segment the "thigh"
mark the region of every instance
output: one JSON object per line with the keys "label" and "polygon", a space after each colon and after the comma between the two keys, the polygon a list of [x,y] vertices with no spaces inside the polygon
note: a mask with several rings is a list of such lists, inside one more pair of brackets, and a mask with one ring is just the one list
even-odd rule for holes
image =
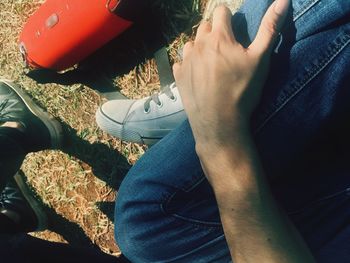
{"label": "thigh", "polygon": [[[255,112],[252,123],[256,143],[276,198],[286,210],[297,208],[305,202],[315,200],[323,194],[322,185],[327,181],[335,181],[329,191],[337,191],[337,187],[345,184],[348,177],[342,176],[348,169],[337,164],[335,154],[328,171],[337,166],[340,176],[331,180],[325,168],[320,178],[315,179],[320,172],[315,165],[306,166],[313,154],[319,150],[314,146],[321,142],[321,152],[326,152],[330,143],[323,140],[333,123],[340,120],[349,105],[343,100],[339,104],[334,103],[336,97],[341,99],[350,97],[346,88],[347,73],[346,68],[349,62],[349,42],[348,25],[344,19],[344,10],[350,6],[340,1],[297,1],[293,2],[293,10],[286,28],[282,33],[283,39],[278,52],[273,56],[271,73],[264,90],[261,103]],[[210,187],[204,176],[196,153],[192,133],[187,121],[146,153],[131,170],[122,184],[118,194],[116,209],[116,239],[123,252],[132,262],[228,262],[230,257],[224,237],[214,196]],[[263,1],[247,0],[239,13],[233,17],[234,25],[239,25],[237,32],[239,39],[247,44],[253,39],[263,14],[271,1]],[[326,11],[334,15],[322,15]],[[319,158],[329,158],[328,154]],[[308,187],[312,181],[314,188]],[[297,191],[299,198],[294,198]],[[320,159],[315,158],[314,164]]]}
{"label": "thigh", "polygon": [[116,240],[124,255],[133,262],[228,262],[229,252],[224,238],[214,197],[210,187],[204,176],[197,156],[194,149],[194,141],[189,124],[187,121],[171,133],[159,143],[152,147],[135,165],[124,180],[118,192],[115,215],[116,235]]}
{"label": "thigh", "polygon": [[309,203],[305,203],[303,207],[293,211],[292,210],[288,211],[289,216],[295,223],[298,227],[304,238],[309,244],[314,253],[317,262],[324,263],[336,262],[339,263],[345,263],[349,262],[350,256],[350,188],[348,188],[343,190],[321,198]]}

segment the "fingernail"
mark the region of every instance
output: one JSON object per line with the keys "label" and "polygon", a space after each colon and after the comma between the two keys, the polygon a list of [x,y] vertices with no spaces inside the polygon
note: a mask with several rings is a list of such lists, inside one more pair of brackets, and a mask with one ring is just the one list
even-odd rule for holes
{"label": "fingernail", "polygon": [[276,0],[274,9],[275,13],[277,13],[279,15],[283,15],[288,11],[290,3],[290,0]]}

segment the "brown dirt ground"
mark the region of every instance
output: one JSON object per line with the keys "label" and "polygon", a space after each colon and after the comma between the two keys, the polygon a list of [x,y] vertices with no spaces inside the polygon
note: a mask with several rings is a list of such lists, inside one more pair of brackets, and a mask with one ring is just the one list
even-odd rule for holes
{"label": "brown dirt ground", "polygon": [[[117,188],[126,172],[145,151],[147,147],[141,145],[123,142],[110,136],[98,129],[94,120],[95,110],[104,101],[97,92],[84,84],[78,83],[71,85],[47,84],[40,84],[25,75],[21,56],[18,51],[18,36],[26,20],[44,1],[40,0],[1,0],[0,5],[0,77],[10,79],[21,85],[37,103],[58,119],[62,123],[66,138],[65,146],[59,151],[44,151],[37,153],[29,154],[25,160],[21,169],[28,178],[28,182],[45,205],[50,219],[50,230],[39,233],[32,233],[37,237],[52,241],[65,242],[80,246],[87,246],[95,244],[107,253],[118,256],[120,252],[114,240],[113,207]],[[199,17],[199,11],[191,1],[154,1],[154,9],[159,13],[163,32],[170,44],[170,53],[172,60],[176,59],[177,49],[189,38],[184,34],[180,34],[178,27],[182,27],[181,32],[193,33],[191,27],[194,23],[193,17]],[[112,80],[116,87],[120,87],[122,93],[131,98],[141,98],[159,90],[160,85],[155,63],[152,58],[143,58],[141,53],[141,61],[133,66],[129,71],[119,74]],[[125,49],[121,49],[120,53],[125,53]],[[131,54],[136,50],[129,50]],[[179,36],[176,40],[173,36]],[[114,52],[118,55],[118,49]]]}

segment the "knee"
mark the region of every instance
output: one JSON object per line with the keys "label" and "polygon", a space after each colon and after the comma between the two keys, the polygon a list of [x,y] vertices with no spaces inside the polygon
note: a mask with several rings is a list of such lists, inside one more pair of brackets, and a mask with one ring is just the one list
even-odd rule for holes
{"label": "knee", "polygon": [[145,252],[150,251],[150,243],[153,238],[152,230],[154,226],[155,222],[154,218],[161,218],[162,214],[161,207],[157,196],[153,194],[152,186],[147,187],[147,180],[138,174],[138,169],[135,169],[130,172],[123,182],[118,192],[116,202],[114,219],[115,227],[115,239],[121,251],[127,258],[133,262],[147,262]]}

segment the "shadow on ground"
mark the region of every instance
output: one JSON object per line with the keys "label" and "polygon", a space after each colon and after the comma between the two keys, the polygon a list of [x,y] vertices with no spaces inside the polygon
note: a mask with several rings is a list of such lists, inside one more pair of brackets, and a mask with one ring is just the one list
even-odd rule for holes
{"label": "shadow on ground", "polygon": [[[81,83],[103,94],[115,92],[119,89],[114,83],[115,78],[129,72],[133,68],[152,56],[159,48],[172,42],[180,32],[191,31],[194,23],[199,20],[199,15],[194,15],[192,1],[184,0],[153,0],[154,7],[142,23],[137,23],[131,28],[80,63],[74,68],[63,73],[47,70],[39,70],[31,71],[27,75],[39,83],[55,83],[63,85],[69,85]],[[66,141],[62,151],[82,161],[90,166],[94,175],[116,190],[119,188],[120,184],[130,168],[129,164],[125,157],[117,151],[101,143],[91,143],[79,137],[76,130],[72,128],[66,123],[62,123]],[[69,221],[56,213],[53,209],[47,208],[47,212],[52,222],[50,230],[59,233],[72,245],[83,247],[95,247],[79,225]],[[100,202],[96,205],[112,222],[114,215],[114,202]]]}
{"label": "shadow on ground", "polygon": [[117,191],[121,183],[131,166],[125,157],[117,151],[102,143],[97,142],[92,144],[89,142],[81,138],[77,135],[77,131],[65,123],[61,123],[63,127],[65,142],[62,151],[78,159],[87,164],[92,168],[93,174],[101,180],[107,183],[106,184]]}

